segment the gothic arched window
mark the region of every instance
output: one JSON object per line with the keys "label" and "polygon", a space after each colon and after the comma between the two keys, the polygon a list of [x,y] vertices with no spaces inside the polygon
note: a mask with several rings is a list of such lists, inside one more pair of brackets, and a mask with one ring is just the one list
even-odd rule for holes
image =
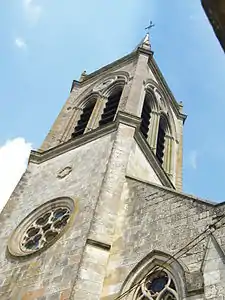
{"label": "gothic arched window", "polygon": [[163,163],[164,151],[165,145],[165,141],[167,126],[167,121],[165,117],[164,116],[160,116],[158,132],[157,143],[156,152],[156,156],[161,164]]}
{"label": "gothic arched window", "polygon": [[123,89],[124,88],[120,87],[119,88],[112,92],[112,93],[108,98],[105,107],[101,116],[101,120],[99,122],[100,127],[102,125],[108,124],[109,122],[113,121],[116,113],[122,93]]}
{"label": "gothic arched window", "polygon": [[96,103],[96,100],[88,102],[86,106],[84,107],[79,119],[72,135],[73,138],[81,135],[85,133],[85,130],[87,126],[91,116]]}
{"label": "gothic arched window", "polygon": [[141,283],[139,287],[137,288],[134,299],[137,300],[178,300],[178,295],[177,293],[175,284],[170,274],[170,273],[165,270],[159,271],[161,270],[155,270],[147,276],[146,277]]}
{"label": "gothic arched window", "polygon": [[145,138],[149,137],[148,136],[149,127],[150,123],[151,113],[151,102],[150,104],[151,99],[147,94],[145,97],[143,106],[141,116],[141,122],[140,129]]}

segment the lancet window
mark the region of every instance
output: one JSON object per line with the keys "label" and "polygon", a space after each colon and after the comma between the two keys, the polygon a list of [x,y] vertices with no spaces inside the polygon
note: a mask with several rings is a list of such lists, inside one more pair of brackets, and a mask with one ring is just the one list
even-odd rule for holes
{"label": "lancet window", "polygon": [[151,105],[150,101],[151,101],[150,97],[147,95],[146,94],[144,101],[141,117],[142,120],[141,123],[140,129],[145,138],[149,137],[148,136],[149,127],[150,123],[151,115]]}
{"label": "lancet window", "polygon": [[167,103],[161,95],[159,91],[155,88],[151,86],[146,87],[146,92],[142,109],[140,130],[143,136],[146,140],[156,157],[158,161],[162,166],[167,174],[172,178],[173,174],[172,175],[173,151],[174,151],[173,146],[174,137],[172,133],[171,124],[172,117],[167,106]]}
{"label": "lancet window", "polygon": [[116,114],[119,103],[122,93],[122,87],[120,87],[120,88],[116,90],[108,97],[105,107],[101,116],[101,120],[99,121],[99,125],[104,125],[114,120],[115,114]]}
{"label": "lancet window", "polygon": [[72,135],[73,138],[81,135],[84,134],[85,130],[87,126],[91,116],[96,103],[96,100],[90,102],[84,107],[79,119]]}
{"label": "lancet window", "polygon": [[158,131],[157,144],[156,152],[156,156],[161,164],[163,163],[164,151],[165,145],[166,127],[166,122],[165,118],[161,116],[160,118]]}
{"label": "lancet window", "polygon": [[107,124],[114,121],[118,108],[121,97],[125,83],[125,78],[118,76],[117,77],[108,79],[95,86],[92,91],[85,100],[86,104],[85,105],[79,104],[75,109],[75,113],[73,117],[73,121],[76,125],[72,134],[72,138],[78,137],[90,131],[99,127]]}

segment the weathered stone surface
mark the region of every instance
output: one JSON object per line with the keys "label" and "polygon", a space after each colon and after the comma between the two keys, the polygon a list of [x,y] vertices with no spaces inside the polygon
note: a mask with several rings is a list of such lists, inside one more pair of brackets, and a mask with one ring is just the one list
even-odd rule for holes
{"label": "weathered stone surface", "polygon": [[[20,299],[36,299],[44,295],[48,299],[64,299],[69,292],[74,283],[78,270],[97,199],[104,175],[113,141],[113,135],[108,135],[103,138],[61,155],[40,165],[30,164],[27,171],[1,214],[1,229],[0,260],[1,277],[0,299],[8,299],[6,295],[10,294],[12,299],[17,299],[17,294]],[[57,242],[44,252],[37,256],[22,260],[10,258],[6,255],[6,251],[8,239],[11,233],[26,215],[35,208],[51,199],[66,195],[74,199],[78,209],[72,225]],[[67,177],[61,179],[57,178],[58,171],[69,164],[73,169]],[[58,294],[57,298],[54,293]],[[88,169],[85,168],[89,165]]]}
{"label": "weathered stone surface", "polygon": [[[179,298],[183,300],[203,300],[222,299],[225,295],[225,270],[224,265],[225,229],[220,220],[225,212],[225,204],[217,205],[177,192],[182,187],[182,146],[183,124],[185,116],[182,112],[182,105],[178,105],[168,88],[152,56],[152,52],[140,46],[136,51],[99,71],[86,75],[82,83],[74,82],[70,96],[45,140],[39,152],[33,150],[28,168],[0,216],[0,299],[25,300],[37,299],[42,300],[84,300],[113,300],[142,279],[156,266],[167,269],[175,283]],[[48,248],[33,255],[16,259],[7,252],[7,245],[11,233],[30,212],[52,199],[65,196],[74,199],[76,208],[71,221],[62,236]],[[97,93],[104,80],[113,76],[123,76],[124,87],[118,108],[117,116],[113,122],[98,128],[99,121],[105,102],[103,95],[98,93],[100,100],[94,114],[97,119],[91,119],[91,127],[89,132],[76,140],[70,140],[82,103],[93,90]],[[156,144],[161,110],[170,117],[172,135],[169,137],[166,152],[168,160],[162,164],[156,158]],[[151,90],[156,100],[151,136],[146,140],[140,132],[141,112],[147,88]],[[134,289],[123,298],[133,300]],[[209,227],[215,223],[222,228]],[[153,145],[148,141],[155,139]],[[202,237],[203,231],[206,236]]]}

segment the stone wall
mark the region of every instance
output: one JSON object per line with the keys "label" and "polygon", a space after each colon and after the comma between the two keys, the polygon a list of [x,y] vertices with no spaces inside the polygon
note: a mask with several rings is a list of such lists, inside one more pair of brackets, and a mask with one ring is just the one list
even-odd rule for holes
{"label": "stone wall", "polygon": [[[134,179],[128,178],[124,186],[123,196],[121,200],[121,207],[125,208],[120,211],[115,232],[114,241],[111,249],[103,293],[101,299],[108,300],[113,299],[120,294],[123,285],[133,268],[152,252],[161,252],[170,255],[174,255],[188,243],[198,236],[202,232],[206,229],[208,225],[215,222],[216,217],[224,213],[225,209],[224,205],[217,207],[209,203],[177,193],[163,187],[145,183]],[[188,299],[215,299],[221,295],[225,295],[223,282],[225,266],[221,259],[210,261],[215,253],[205,258],[206,249],[209,237],[202,241],[198,241],[197,245],[181,256],[178,261],[184,268]],[[218,239],[221,249],[225,250],[224,238],[225,236],[225,226],[223,228],[215,232],[215,236],[219,234]],[[216,262],[219,270],[214,266],[213,272],[210,276],[210,267]],[[202,267],[205,260],[204,275],[204,279],[202,275]],[[203,293],[204,288],[207,295],[204,298]],[[213,293],[208,291],[213,288]],[[123,299],[130,299],[128,296]],[[205,278],[205,288],[203,283]]]}
{"label": "stone wall", "polygon": [[[13,299],[21,299],[25,300],[38,299],[51,299],[58,300],[69,299],[76,278],[87,237],[104,175],[114,138],[114,133],[108,135],[44,162],[40,165],[30,164],[27,170],[1,214],[0,219],[1,228],[0,237],[0,299],[4,300]],[[75,200],[78,210],[75,216],[74,221],[65,233],[58,241],[45,251],[37,256],[32,257],[22,260],[14,259],[8,256],[6,250],[10,234],[25,217],[37,207],[50,200],[61,196],[68,196]],[[62,179],[57,178],[58,172],[69,165],[73,171],[66,177]]]}

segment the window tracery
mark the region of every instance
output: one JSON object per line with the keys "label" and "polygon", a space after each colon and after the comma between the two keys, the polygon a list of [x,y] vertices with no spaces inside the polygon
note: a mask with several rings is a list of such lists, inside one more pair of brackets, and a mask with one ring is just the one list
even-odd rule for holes
{"label": "window tracery", "polygon": [[71,219],[75,206],[74,202],[71,198],[61,197],[47,202],[39,207],[33,211],[26,217],[23,220],[14,231],[9,240],[8,245],[8,249],[10,253],[14,256],[24,256],[32,254],[51,245],[62,235]]}
{"label": "window tracery", "polygon": [[[70,131],[71,137],[75,138],[80,136],[91,130],[95,129],[99,126],[107,124],[113,121],[117,112],[124,86],[127,81],[126,76],[122,75],[114,75],[102,80],[99,84],[99,81],[93,88],[90,94],[85,98],[86,105],[82,108],[82,104],[78,105],[73,121],[76,125],[73,132]],[[84,103],[84,101],[81,102]]]}
{"label": "window tracery", "polygon": [[23,250],[31,252],[36,251],[42,248],[54,239],[62,230],[66,226],[68,222],[70,217],[70,213],[69,209],[64,207],[60,207],[50,211],[41,216],[30,225],[26,231],[22,239],[21,245]]}
{"label": "window tracery", "polygon": [[178,295],[177,293],[175,284],[170,274],[165,270],[163,271],[154,271],[148,275],[137,290],[134,299],[137,300],[178,300]]}

